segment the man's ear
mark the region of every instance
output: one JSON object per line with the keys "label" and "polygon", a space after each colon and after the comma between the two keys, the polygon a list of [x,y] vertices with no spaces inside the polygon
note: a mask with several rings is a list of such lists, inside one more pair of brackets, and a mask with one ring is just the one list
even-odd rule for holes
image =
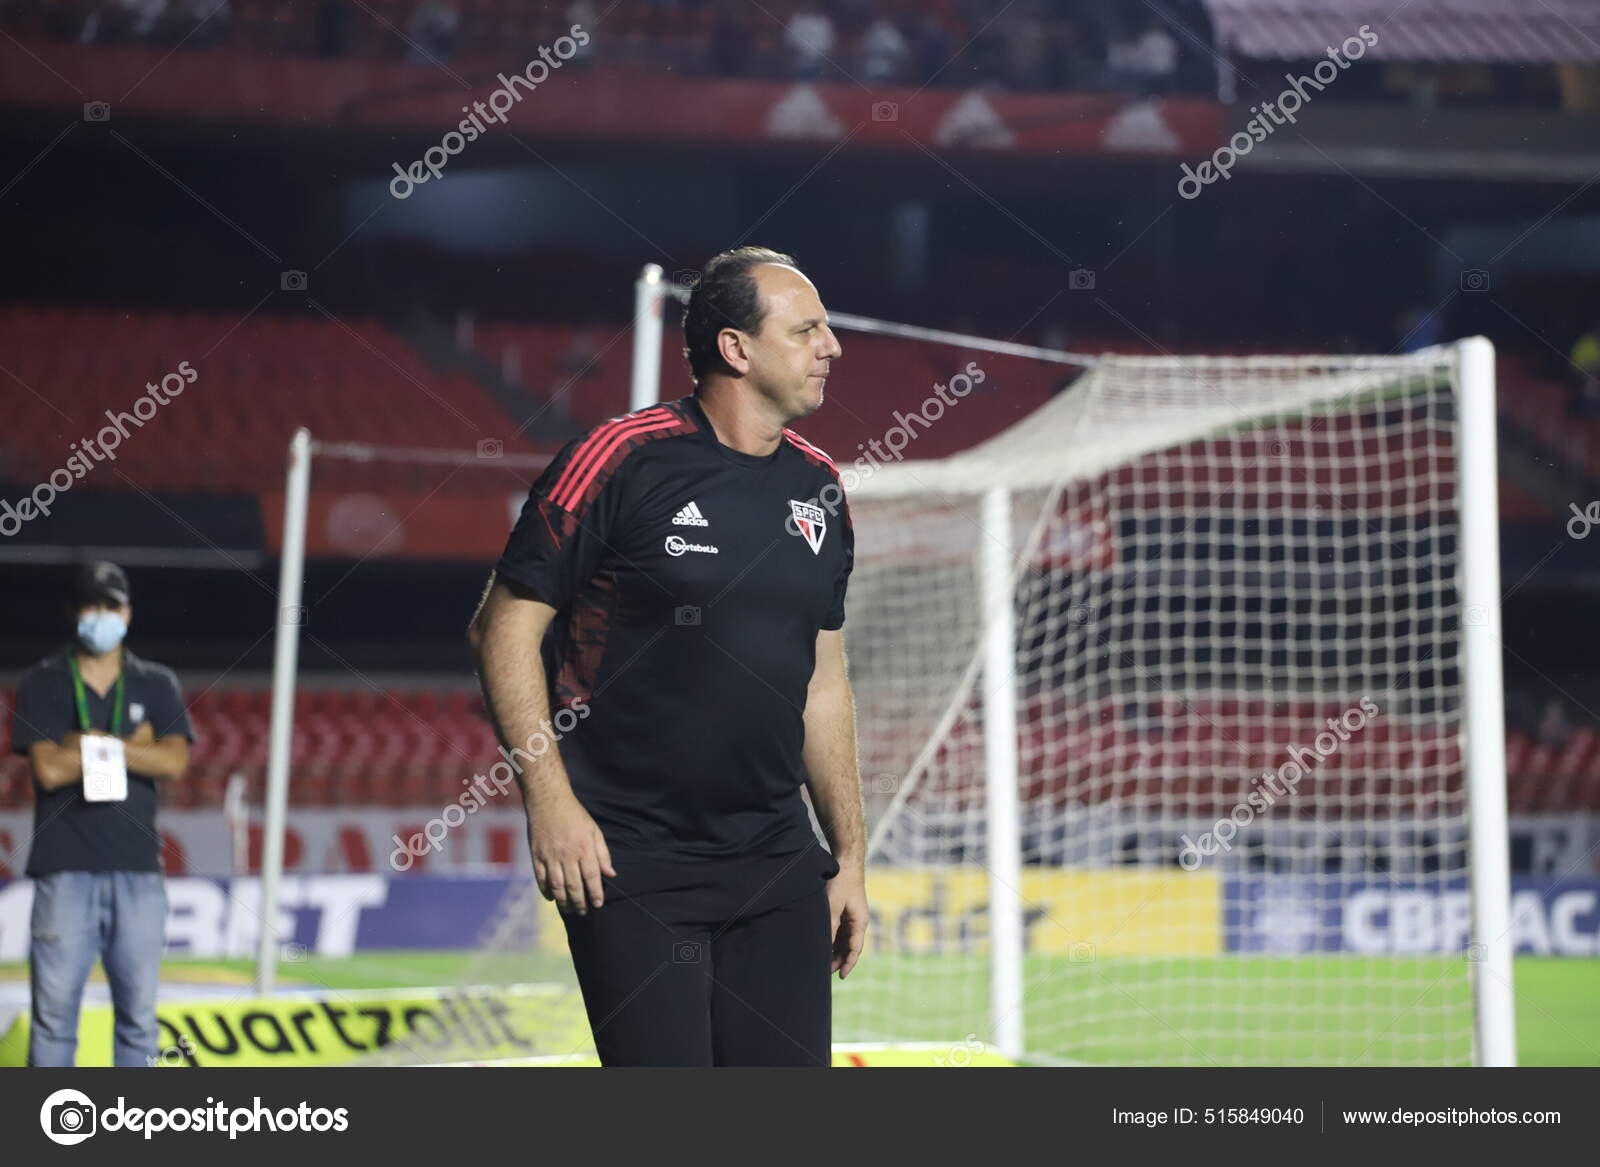
{"label": "man's ear", "polygon": [[746,346],[746,335],[735,328],[723,328],[718,334],[717,341],[719,353],[726,365],[735,371],[742,374],[748,371],[750,362]]}

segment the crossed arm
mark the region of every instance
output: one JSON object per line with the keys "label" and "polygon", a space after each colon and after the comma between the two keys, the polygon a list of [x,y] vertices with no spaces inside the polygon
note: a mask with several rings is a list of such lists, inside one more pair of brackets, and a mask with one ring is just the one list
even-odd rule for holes
{"label": "crossed arm", "polygon": [[[182,775],[188,763],[188,740],[181,734],[168,734],[157,740],[149,723],[145,722],[123,741],[127,770],[152,778],[175,779]],[[35,742],[29,748],[29,756],[35,780],[42,789],[52,791],[82,781],[80,738],[85,734],[74,730],[58,742]],[[91,732],[90,736],[108,736]]]}

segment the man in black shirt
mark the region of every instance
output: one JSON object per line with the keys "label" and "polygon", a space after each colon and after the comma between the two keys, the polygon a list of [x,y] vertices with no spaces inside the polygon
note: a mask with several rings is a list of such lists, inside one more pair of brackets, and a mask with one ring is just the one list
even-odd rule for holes
{"label": "man in black shirt", "polygon": [[70,601],[77,643],[31,667],[18,684],[12,739],[15,751],[30,758],[36,799],[35,822],[26,873],[34,882],[30,948],[31,1016],[29,1063],[36,1066],[74,1065],[81,997],[96,957],[102,958],[115,1012],[114,1062],[118,1066],[147,1066],[159,1045],[155,1006],[166,914],[159,834],[156,829],[157,782],[178,778],[186,767],[192,732],[176,678],[169,668],[136,657],[121,645],[131,618],[127,577],[116,565],[103,562],[86,565],[76,576]]}
{"label": "man in black shirt", "polygon": [[[829,363],[841,354],[815,289],[787,255],[742,247],[712,259],[692,295],[683,325],[695,394],[605,422],[562,449],[533,488],[471,627],[486,699],[524,790],[536,881],[561,910],[597,1048],[605,1065],[830,1064],[830,969],[845,977],[858,959],[866,924],[863,813],[841,627],[854,539],[837,472],[825,454],[785,427],[820,407]],[[833,854],[819,847],[800,792],[805,786]],[[559,730],[559,752],[548,749],[552,715]]]}

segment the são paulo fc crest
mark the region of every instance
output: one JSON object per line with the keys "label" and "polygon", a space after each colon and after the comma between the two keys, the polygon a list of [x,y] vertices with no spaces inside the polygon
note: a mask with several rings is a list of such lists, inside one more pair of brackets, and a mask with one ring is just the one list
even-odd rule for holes
{"label": "s\u00e3o paulo fc crest", "polygon": [[825,513],[821,507],[815,504],[789,499],[792,514],[789,528],[792,533],[803,535],[814,554],[819,554],[826,530]]}

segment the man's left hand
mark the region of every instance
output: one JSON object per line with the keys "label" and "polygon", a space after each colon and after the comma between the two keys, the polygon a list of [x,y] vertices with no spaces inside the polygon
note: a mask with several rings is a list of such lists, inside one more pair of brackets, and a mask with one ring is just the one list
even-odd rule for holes
{"label": "man's left hand", "polygon": [[833,941],[832,971],[837,971],[842,981],[855,966],[860,956],[868,923],[868,909],[863,870],[856,869],[844,869],[828,883],[828,895],[831,914],[831,930]]}

